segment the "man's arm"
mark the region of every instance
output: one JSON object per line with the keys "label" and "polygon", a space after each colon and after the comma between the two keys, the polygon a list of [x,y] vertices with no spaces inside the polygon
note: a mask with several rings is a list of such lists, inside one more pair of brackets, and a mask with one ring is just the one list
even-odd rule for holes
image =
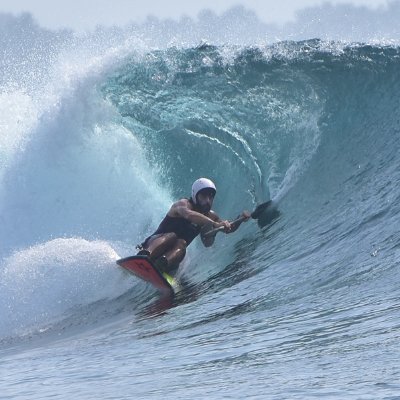
{"label": "man's arm", "polygon": [[[243,211],[235,220],[236,222],[232,222],[230,224],[230,228],[228,231],[224,229],[225,233],[232,233],[236,231],[242,223],[247,221],[250,219],[251,215],[248,211]],[[210,214],[210,218],[217,222],[223,222],[220,218],[215,212],[211,210],[209,214]],[[242,220],[238,221],[237,222],[236,220],[240,218]]]}
{"label": "man's arm", "polygon": [[235,232],[243,222],[247,222],[250,218],[251,216],[250,212],[249,212],[245,210],[236,218],[236,220],[240,218],[242,220],[231,223],[231,232],[229,233]]}
{"label": "man's arm", "polygon": [[169,216],[174,217],[181,217],[186,219],[193,223],[198,225],[203,226],[207,224],[212,224],[212,227],[215,228],[224,227],[225,231],[230,230],[230,223],[227,221],[223,221],[212,211],[209,212],[207,216],[193,210],[189,201],[185,199],[181,199],[172,205],[168,213]]}

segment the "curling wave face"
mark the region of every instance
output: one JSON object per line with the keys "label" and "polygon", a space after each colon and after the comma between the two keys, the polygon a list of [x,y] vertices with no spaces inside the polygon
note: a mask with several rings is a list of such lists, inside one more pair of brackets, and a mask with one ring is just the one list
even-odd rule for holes
{"label": "curling wave face", "polygon": [[[3,94],[9,104],[27,105],[21,115],[25,125],[14,127],[22,138],[18,143],[8,140],[0,177],[1,245],[3,284],[0,305],[13,311],[14,318],[4,329],[5,335],[20,329],[33,308],[41,316],[28,321],[38,327],[47,325],[46,317],[63,316],[67,310],[94,303],[106,297],[84,288],[87,295],[77,300],[75,278],[63,276],[71,267],[77,280],[86,280],[87,253],[99,269],[114,264],[116,254],[129,255],[140,240],[152,232],[174,198],[188,195],[191,182],[200,176],[209,176],[218,186],[215,209],[226,218],[233,218],[245,207],[250,209],[271,197],[277,203],[283,216],[272,228],[259,231],[255,224],[249,225],[229,243],[221,237],[218,247],[208,254],[208,268],[202,268],[201,250],[194,245],[190,258],[193,280],[204,284],[204,290],[227,287],[244,282],[258,290],[251,274],[268,277],[263,290],[293,290],[293,299],[305,297],[313,292],[325,297],[331,289],[352,286],[360,298],[377,295],[370,283],[377,276],[396,292],[389,278],[399,269],[396,263],[398,240],[395,221],[399,214],[399,178],[398,165],[400,54],[398,47],[337,44],[314,40],[302,42],[285,42],[270,46],[249,48],[202,46],[197,48],[134,52],[115,63],[108,57],[103,67],[95,67],[67,82],[68,90],[48,89],[57,97],[41,103],[32,100],[32,93]],[[39,276],[48,269],[67,292],[44,288]],[[114,287],[108,271],[97,275],[97,279]],[[11,306],[10,293],[15,290],[21,293],[20,302]],[[25,269],[19,280],[9,279],[13,271]],[[32,308],[26,307],[27,295],[34,292]],[[72,260],[59,255],[71,254]],[[248,272],[237,267],[245,264]],[[26,274],[39,277],[32,280]]]}

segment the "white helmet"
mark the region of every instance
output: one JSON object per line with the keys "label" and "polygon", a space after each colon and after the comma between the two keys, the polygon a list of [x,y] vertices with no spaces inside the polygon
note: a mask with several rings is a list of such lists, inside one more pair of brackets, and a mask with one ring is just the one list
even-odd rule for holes
{"label": "white helmet", "polygon": [[214,183],[209,179],[205,178],[199,178],[193,183],[192,188],[192,200],[196,205],[197,201],[196,197],[198,193],[199,192],[204,189],[213,189],[215,195],[216,191],[216,187]]}

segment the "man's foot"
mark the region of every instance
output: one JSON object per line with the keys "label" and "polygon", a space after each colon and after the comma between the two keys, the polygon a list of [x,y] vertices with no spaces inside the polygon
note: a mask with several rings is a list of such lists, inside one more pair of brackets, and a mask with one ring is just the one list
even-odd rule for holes
{"label": "man's foot", "polygon": [[137,254],[137,255],[150,257],[151,253],[147,250],[145,249],[140,250]]}
{"label": "man's foot", "polygon": [[160,257],[154,262],[155,267],[161,272],[167,272],[168,268],[168,261],[167,259],[164,255]]}

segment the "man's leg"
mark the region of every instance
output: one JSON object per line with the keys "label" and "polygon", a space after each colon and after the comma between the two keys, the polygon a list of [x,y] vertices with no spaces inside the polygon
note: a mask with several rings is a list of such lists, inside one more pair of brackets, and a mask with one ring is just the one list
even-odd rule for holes
{"label": "man's leg", "polygon": [[176,269],[185,256],[187,246],[186,241],[182,239],[178,239],[175,233],[166,233],[151,238],[144,244],[144,248],[137,255],[148,255],[158,268],[163,271],[167,271],[172,269]]}
{"label": "man's leg", "polygon": [[[178,240],[178,239],[175,233],[166,233],[150,237],[144,245],[143,250],[147,250],[150,254],[149,253],[149,258],[154,261],[170,250],[174,248]],[[145,252],[141,251],[137,254],[143,253]]]}
{"label": "man's leg", "polygon": [[165,259],[166,257],[168,263],[168,267],[174,269],[178,267],[180,263],[184,258],[186,253],[186,249],[187,245],[185,240],[181,239],[177,239],[175,246],[170,250],[165,253]]}

